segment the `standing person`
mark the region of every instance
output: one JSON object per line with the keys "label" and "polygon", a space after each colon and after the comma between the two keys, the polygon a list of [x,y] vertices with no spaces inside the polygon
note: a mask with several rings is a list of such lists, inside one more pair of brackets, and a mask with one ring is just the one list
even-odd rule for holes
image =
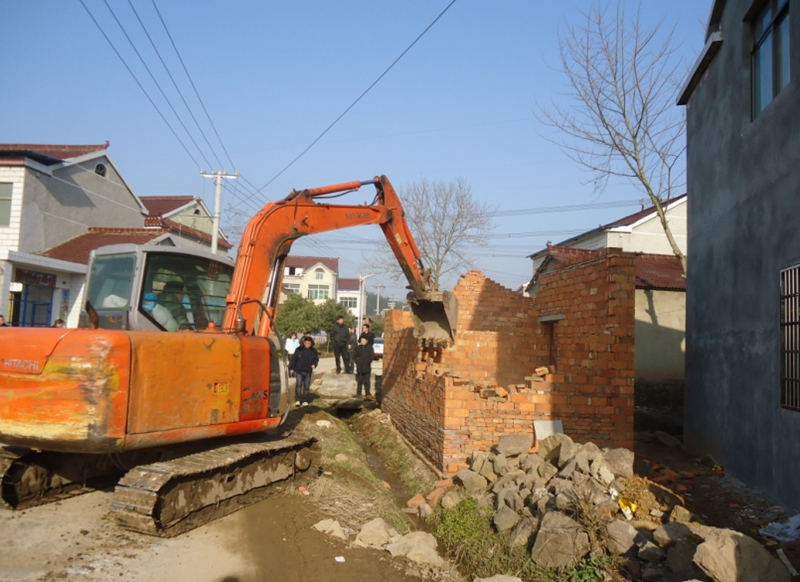
{"label": "standing person", "polygon": [[370,331],[370,326],[368,323],[364,323],[362,326],[361,336],[359,337],[367,336],[368,342],[371,347],[374,344],[375,334]]}
{"label": "standing person", "polygon": [[350,330],[344,323],[344,316],[338,316],[336,322],[331,333],[331,340],[333,347],[337,374],[341,374],[342,370],[347,371],[351,369],[349,352],[350,346]]}
{"label": "standing person", "polygon": [[57,328],[63,328],[64,326],[64,320],[60,318],[59,318],[55,320],[52,326],[52,327]]}
{"label": "standing person", "polygon": [[286,339],[284,348],[289,357],[293,355],[299,346],[300,345],[300,341],[297,336],[297,332],[292,332],[288,338]]}
{"label": "standing person", "polygon": [[349,374],[354,373],[354,365],[355,351],[358,346],[358,340],[354,328],[348,327],[348,352],[349,360],[348,365],[345,372]]}
{"label": "standing person", "polygon": [[374,355],[373,347],[369,342],[369,337],[365,334],[361,334],[359,341],[359,345],[356,347],[354,361],[355,359],[356,377],[357,387],[356,396],[360,398],[363,386],[364,392],[366,398],[371,398],[370,387],[371,365]]}
{"label": "standing person", "polygon": [[0,327],[9,327],[7,323],[6,322],[5,317],[4,315],[0,315]]}
{"label": "standing person", "polygon": [[307,406],[311,400],[310,387],[312,374],[319,362],[319,356],[317,351],[314,347],[314,340],[310,337],[304,337],[302,349],[297,349],[291,359],[289,367],[289,371],[294,373],[296,377],[296,406]]}

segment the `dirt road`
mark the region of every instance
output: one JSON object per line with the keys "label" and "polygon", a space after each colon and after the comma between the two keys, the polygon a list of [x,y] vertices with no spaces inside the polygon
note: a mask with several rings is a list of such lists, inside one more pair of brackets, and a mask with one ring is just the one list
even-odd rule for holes
{"label": "dirt road", "polygon": [[311,526],[324,517],[310,502],[295,492],[282,493],[176,538],[162,539],[125,531],[104,519],[112,493],[99,491],[51,504],[21,511],[0,513],[0,580],[16,582],[66,580],[104,581],[113,579],[147,582],[161,580],[180,582],[252,582],[268,580],[296,581],[319,580],[347,582],[357,580],[417,581],[402,572],[403,564],[391,560],[388,554],[367,549],[351,548],[314,530]]}

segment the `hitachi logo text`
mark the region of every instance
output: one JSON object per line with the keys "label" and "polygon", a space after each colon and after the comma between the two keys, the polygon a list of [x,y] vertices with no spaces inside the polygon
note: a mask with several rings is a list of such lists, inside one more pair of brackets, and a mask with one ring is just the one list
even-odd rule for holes
{"label": "hitachi logo text", "polygon": [[3,358],[2,362],[4,367],[27,371],[39,372],[40,367],[40,362],[33,360],[7,358]]}

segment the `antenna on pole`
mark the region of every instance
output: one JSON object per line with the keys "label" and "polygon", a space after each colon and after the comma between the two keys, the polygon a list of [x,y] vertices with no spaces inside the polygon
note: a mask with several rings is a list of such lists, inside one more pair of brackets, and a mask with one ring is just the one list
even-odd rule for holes
{"label": "antenna on pole", "polygon": [[212,233],[211,252],[217,253],[220,217],[221,191],[222,179],[238,179],[238,172],[231,174],[221,171],[206,172],[202,169],[200,172],[203,177],[215,179],[215,196],[214,211],[212,223]]}

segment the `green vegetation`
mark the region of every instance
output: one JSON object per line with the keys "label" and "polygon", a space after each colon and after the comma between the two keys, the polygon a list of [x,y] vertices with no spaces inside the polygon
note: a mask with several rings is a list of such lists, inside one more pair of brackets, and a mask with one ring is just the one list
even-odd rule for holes
{"label": "green vegetation", "polygon": [[609,573],[614,571],[614,563],[612,559],[606,556],[598,557],[593,554],[592,553],[572,568],[567,570],[565,574],[569,582],[604,582],[607,578],[604,573]]}
{"label": "green vegetation", "polygon": [[547,580],[552,578],[547,571],[537,566],[524,548],[509,550],[505,535],[495,532],[490,523],[492,508],[481,506],[474,498],[467,498],[450,510],[437,510],[432,517],[434,525],[433,533],[440,547],[468,578],[481,577],[490,577],[500,573],[519,577],[523,580]]}
{"label": "green vegetation", "polygon": [[602,555],[591,554],[571,568],[561,571],[553,571],[537,565],[531,559],[529,548],[522,547],[510,549],[507,543],[507,535],[496,532],[491,524],[492,508],[483,506],[473,498],[467,498],[450,510],[437,509],[429,521],[439,546],[467,578],[490,577],[499,574],[515,576],[526,582],[548,581],[553,582],[603,582],[616,570],[613,558]]}

